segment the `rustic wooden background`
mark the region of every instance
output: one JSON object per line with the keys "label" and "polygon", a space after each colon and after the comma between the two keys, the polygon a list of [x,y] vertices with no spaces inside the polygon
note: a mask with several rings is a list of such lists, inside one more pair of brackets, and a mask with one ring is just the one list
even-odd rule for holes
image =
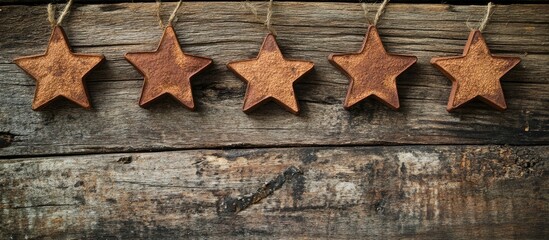
{"label": "rustic wooden background", "polygon": [[[500,113],[477,101],[449,114],[445,109],[451,83],[429,63],[430,57],[461,54],[468,35],[467,21],[474,23],[484,15],[485,6],[398,3],[390,4],[378,27],[387,49],[391,52],[418,56],[419,62],[398,79],[401,109],[394,111],[371,99],[347,112],[341,107],[349,80],[326,61],[330,53],[358,51],[366,29],[362,9],[358,3],[314,2],[276,2],[273,18],[280,46],[287,57],[315,61],[315,71],[295,86],[302,113],[296,117],[271,103],[246,116],[241,110],[246,85],[225,68],[227,61],[255,57],[266,31],[240,2],[184,2],[175,27],[184,50],[189,53],[214,58],[214,66],[193,80],[193,88],[198,110],[192,113],[168,98],[144,110],[137,105],[143,77],[122,57],[125,52],[155,50],[161,34],[154,12],[155,3],[76,4],[65,21],[65,29],[75,52],[103,53],[108,60],[89,76],[87,83],[94,109],[87,111],[64,101],[39,113],[30,109],[35,82],[13,63],[14,57],[43,53],[50,33],[44,0],[30,6],[24,1],[0,0],[0,239],[53,238],[179,238],[183,237],[242,238],[544,238],[549,234],[549,183],[547,179],[549,144],[549,5],[537,4],[497,5],[484,35],[493,53],[520,56],[523,62],[501,80],[509,110]],[[176,3],[165,3],[163,13],[166,18]],[[265,13],[266,2],[255,2],[262,17]]]}

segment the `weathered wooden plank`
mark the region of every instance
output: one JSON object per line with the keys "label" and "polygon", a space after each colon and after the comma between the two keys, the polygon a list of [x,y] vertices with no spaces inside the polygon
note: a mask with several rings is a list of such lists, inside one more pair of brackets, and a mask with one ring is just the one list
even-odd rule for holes
{"label": "weathered wooden plank", "polygon": [[[507,4],[546,3],[546,0],[447,0],[443,2],[449,4],[472,5],[485,5],[489,2],[493,2],[495,4]],[[55,3],[62,4],[67,1],[61,0],[0,0],[0,4],[23,4],[27,5],[32,4],[42,4]],[[392,0],[391,3],[411,3],[415,4],[422,3],[440,3],[440,0]],[[157,0],[109,0],[109,3],[120,3],[129,2],[133,3],[146,2],[153,2]],[[358,1],[348,0],[303,0],[299,2],[350,2],[355,3]],[[72,2],[82,4],[105,3],[105,0],[75,0]],[[380,1],[372,0],[364,0],[360,2],[375,3]],[[212,0],[207,1],[210,2],[226,2],[228,1]],[[172,0],[161,1],[164,2],[176,2],[178,1]],[[187,0],[186,2],[201,1],[199,0]],[[277,2],[283,2],[289,0],[277,0]],[[266,1],[264,0],[249,0],[252,1]],[[238,2],[237,0],[232,2]]]}
{"label": "weathered wooden plank", "polygon": [[[346,147],[210,150],[194,150],[152,153],[116,154],[14,159],[0,162],[0,239],[38,238],[103,239],[108,237],[120,239],[147,238],[206,237],[224,239],[228,236],[235,237],[287,238],[291,237],[376,238],[396,237],[442,239],[475,239],[544,238],[549,233],[546,227],[548,214],[547,201],[549,183],[546,176],[549,147],[471,146],[392,146],[388,147]],[[244,208],[252,197],[259,201],[238,212],[234,206]]]}
{"label": "weathered wooden plank", "polygon": [[[327,56],[333,52],[351,52],[359,49],[365,30],[363,12],[359,4],[309,3],[284,2],[275,4],[274,25],[279,34],[279,43],[288,57],[315,61],[315,71],[297,85],[297,94],[303,113],[296,118],[275,105],[268,105],[249,115],[242,113],[241,107],[246,85],[226,70],[225,64],[232,60],[250,58],[256,54],[266,31],[239,2],[215,3],[192,2],[184,4],[175,27],[186,52],[214,58],[214,66],[194,80],[194,91],[198,111],[191,112],[170,101],[162,102],[144,110],[137,105],[143,78],[123,58],[124,52],[154,50],[161,35],[154,13],[155,3],[134,3],[95,5],[76,5],[66,20],[65,29],[77,52],[104,53],[108,61],[89,77],[88,85],[94,110],[85,111],[67,103],[61,103],[43,112],[34,112],[30,109],[35,83],[11,62],[14,57],[43,52],[47,43],[49,31],[45,6],[3,6],[0,16],[2,37],[0,43],[0,156],[40,155],[239,146],[273,146],[396,144],[548,144],[549,57],[549,5],[519,5],[497,6],[484,35],[495,54],[521,55],[524,61],[501,80],[509,107],[506,112],[497,112],[481,103],[475,103],[450,114],[444,110],[450,90],[450,82],[428,63],[432,56],[461,54],[468,32],[465,22],[481,18],[485,10],[484,6],[475,6],[390,4],[379,25],[380,33],[389,51],[418,56],[419,62],[399,79],[401,111],[393,111],[374,101],[369,101],[350,111],[341,108],[349,80],[328,63]],[[266,3],[256,3],[263,17]],[[167,2],[166,9],[171,9],[175,4]]]}

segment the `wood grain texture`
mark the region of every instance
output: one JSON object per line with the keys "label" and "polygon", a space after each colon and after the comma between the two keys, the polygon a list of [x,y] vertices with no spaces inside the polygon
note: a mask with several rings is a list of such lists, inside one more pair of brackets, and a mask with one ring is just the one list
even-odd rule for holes
{"label": "wood grain texture", "polygon": [[[546,227],[548,186],[546,160],[549,156],[549,147],[448,146],[296,148],[235,150],[192,150],[168,152],[33,158],[5,160],[0,163],[0,239],[40,238],[71,239],[110,239],[210,237],[215,239],[238,238],[355,238],[480,239],[507,239],[512,238],[543,239],[549,233]],[[239,212],[222,207],[226,205],[240,204],[249,207]],[[247,202],[252,199],[258,200],[254,205]]]}
{"label": "wood grain texture", "polygon": [[[531,3],[529,4],[538,3],[542,4],[546,3],[546,0],[445,0],[444,3],[452,4],[465,5],[485,5],[489,2],[493,2],[495,4],[524,4]],[[67,1],[61,0],[0,0],[0,4],[19,4],[23,5],[34,4],[45,4],[52,3],[63,4]],[[442,2],[439,0],[392,0],[391,3],[411,3],[415,4],[422,3],[432,3],[437,4]],[[108,3],[130,3],[149,2],[153,2],[157,0],[109,0]],[[348,2],[355,3],[358,1],[348,0],[303,0],[302,2],[328,2],[343,3]],[[100,3],[105,3],[105,0],[74,0],[75,3],[85,4]],[[380,1],[372,0],[365,0],[361,2],[371,3],[375,3]],[[206,2],[227,2],[227,0],[224,1],[220,0],[210,0]],[[185,2],[203,2],[203,0],[188,0]],[[288,0],[277,0],[277,2],[288,2],[292,2]],[[161,2],[176,2],[176,0],[167,0]],[[250,0],[253,1],[263,1],[261,0]],[[240,2],[238,1],[232,1],[235,2]]]}
{"label": "wood grain texture", "polygon": [[[97,52],[105,54],[107,61],[89,76],[87,83],[94,110],[86,111],[62,102],[49,111],[37,113],[30,109],[35,83],[11,62],[16,57],[44,52],[50,31],[44,6],[2,6],[0,51],[0,155],[4,157],[42,155],[242,146],[364,145],[375,144],[546,144],[549,140],[548,128],[549,24],[549,5],[521,5],[497,6],[484,35],[494,54],[520,55],[523,61],[501,80],[509,109],[503,113],[495,111],[482,103],[473,103],[450,114],[445,109],[452,83],[428,63],[432,56],[449,56],[461,53],[469,31],[464,22],[480,19],[486,10],[484,6],[425,5],[391,4],[377,27],[388,52],[418,56],[418,62],[398,79],[401,109],[394,111],[374,101],[366,101],[350,112],[342,107],[349,80],[328,63],[327,56],[334,52],[350,52],[360,48],[367,27],[360,4],[308,3],[282,2],[275,4],[273,19],[278,42],[287,58],[312,60],[316,69],[296,85],[296,93],[301,109],[300,116],[290,116],[274,105],[264,107],[247,116],[241,110],[246,85],[226,69],[226,63],[235,59],[255,57],[266,31],[240,3],[232,2],[215,3],[193,2],[184,4],[175,28],[186,51],[214,59],[213,67],[192,81],[196,104],[196,112],[190,112],[172,101],[159,102],[144,110],[137,105],[143,78],[122,56],[127,52],[154,50],[162,33],[154,13],[155,3],[133,3],[94,5],[76,5],[63,25],[76,52]],[[267,3],[255,3],[264,17]],[[172,9],[176,3],[166,3],[165,9]]]}

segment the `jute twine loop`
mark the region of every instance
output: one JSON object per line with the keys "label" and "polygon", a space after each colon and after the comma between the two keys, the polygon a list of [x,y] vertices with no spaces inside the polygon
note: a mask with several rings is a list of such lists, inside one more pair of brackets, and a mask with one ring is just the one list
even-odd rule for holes
{"label": "jute twine loop", "polygon": [[65,17],[68,13],[72,5],[73,1],[74,0],[68,0],[68,1],[58,19],[57,20],[56,22],[55,17],[55,6],[52,4],[51,3],[47,5],[48,19],[52,27],[52,28],[61,24]]}
{"label": "jute twine loop", "polygon": [[492,12],[493,5],[490,1],[487,6],[486,13],[484,17],[481,22],[479,27],[478,30],[482,32],[486,26],[488,22],[491,15],[492,15],[493,11]]}
{"label": "jute twine loop", "polygon": [[272,11],[273,4],[273,0],[269,0],[268,9],[267,17],[265,23],[265,24],[267,28],[271,34],[276,35],[276,34],[273,28],[272,27],[272,19],[273,9]]}
{"label": "jute twine loop", "polygon": [[484,16],[480,22],[478,28],[476,28],[469,23],[469,21],[466,22],[467,25],[470,30],[475,31],[473,30],[478,30],[482,32],[485,28],[490,18],[494,11],[493,10],[494,3],[493,5],[492,2],[489,2],[486,8],[486,12]]}
{"label": "jute twine loop", "polygon": [[258,14],[257,8],[248,0],[244,1],[244,5],[247,9],[251,11],[255,18],[258,22],[263,22],[269,32],[270,33],[276,36],[276,32],[272,25],[273,4],[273,0],[269,0],[267,11],[266,20],[264,21],[261,20]]}
{"label": "jute twine loop", "polygon": [[156,0],[157,7],[156,10],[156,14],[159,22],[159,26],[163,29],[167,27],[167,26],[171,26],[176,20],[176,15],[182,4],[182,0],[179,1],[169,18],[166,26],[164,23],[161,16],[161,0]]}
{"label": "jute twine loop", "polygon": [[373,21],[371,21],[368,17],[368,13],[369,11],[366,3],[362,3],[361,5],[363,9],[365,18],[368,22],[369,26],[370,25],[376,26],[381,16],[385,11],[387,5],[389,1],[390,0],[384,0],[379,7],[377,11]]}

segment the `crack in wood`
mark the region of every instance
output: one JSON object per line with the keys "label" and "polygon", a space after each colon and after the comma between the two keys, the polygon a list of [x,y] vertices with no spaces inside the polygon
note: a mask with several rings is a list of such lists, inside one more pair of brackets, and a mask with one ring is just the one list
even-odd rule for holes
{"label": "crack in wood", "polygon": [[132,156],[124,156],[126,157],[122,157],[117,160],[118,163],[126,164],[130,164],[133,160]]}
{"label": "crack in wood", "polygon": [[62,207],[77,206],[77,204],[39,204],[41,205],[23,206],[15,206],[11,207],[1,208],[0,209],[11,209],[15,210],[20,209],[30,209],[48,207]]}
{"label": "crack in wood", "polygon": [[294,166],[290,166],[284,171],[255,191],[254,193],[241,196],[235,198],[231,197],[225,197],[219,200],[217,204],[217,211],[218,215],[231,215],[236,214],[244,210],[254,204],[258,203],[263,199],[269,196],[284,185],[284,183],[294,178],[303,174],[303,172],[298,168]]}
{"label": "crack in wood", "polygon": [[16,135],[9,133],[11,132],[0,132],[0,148],[4,148],[10,146],[14,140],[15,136]]}

